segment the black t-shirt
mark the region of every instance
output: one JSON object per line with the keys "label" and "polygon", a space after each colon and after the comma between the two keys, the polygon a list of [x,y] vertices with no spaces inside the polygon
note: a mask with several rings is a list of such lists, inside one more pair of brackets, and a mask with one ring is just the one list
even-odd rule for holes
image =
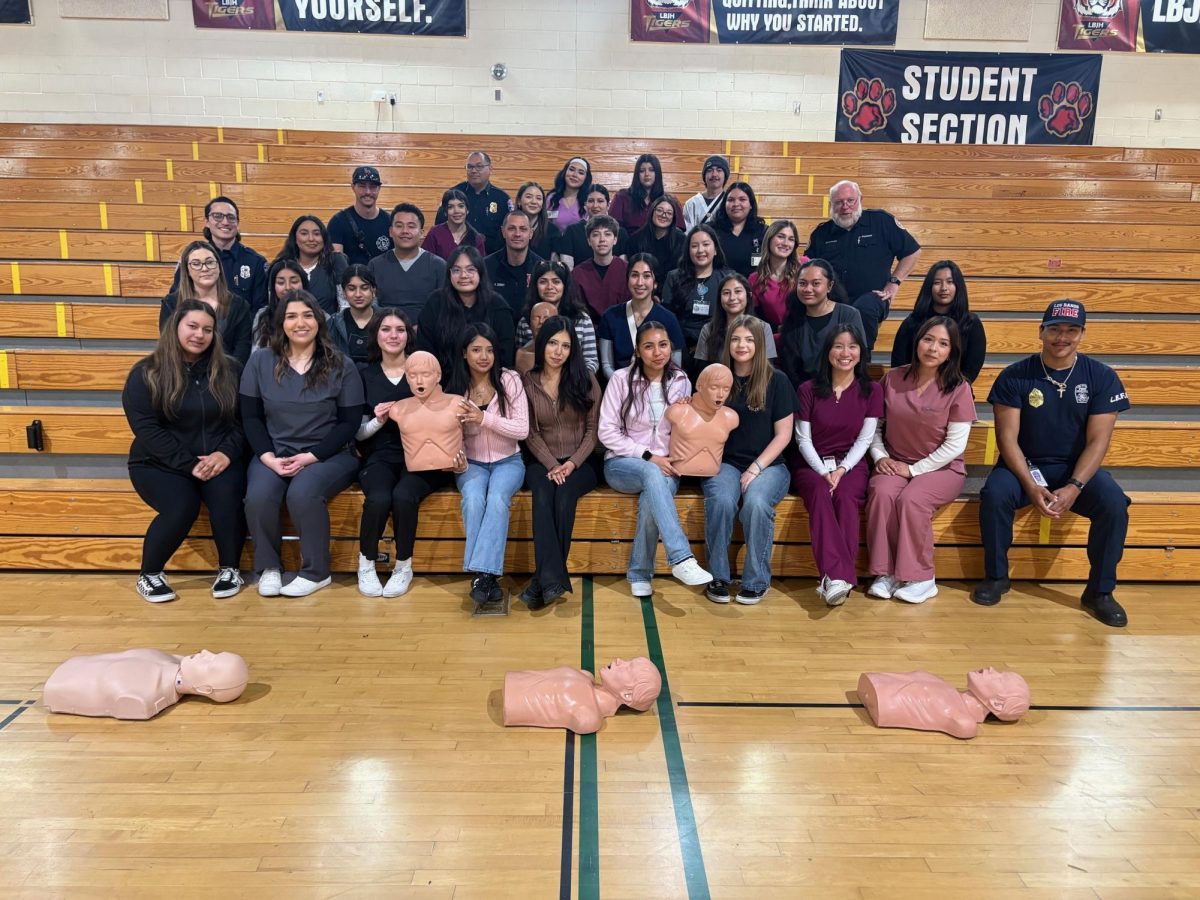
{"label": "black t-shirt", "polygon": [[[748,378],[735,377],[735,391],[731,393],[727,406],[739,415],[739,425],[729,436],[725,445],[723,460],[743,473],[751,465],[774,438],[776,421],[792,417],[796,410],[796,394],[785,373],[773,368],[763,410],[749,411],[745,394]],[[783,464],[785,454],[781,452],[771,465]]]}
{"label": "black t-shirt", "polygon": [[725,257],[727,268],[737,272],[748,278],[756,268],[763,252],[763,242],[767,225],[759,220],[757,224],[747,221],[740,234],[735,235],[728,229],[716,229],[719,243]]}
{"label": "black t-shirt", "polygon": [[356,364],[365,363],[367,359],[368,331],[369,323],[367,327],[359,328],[355,322],[350,309],[342,310],[347,338],[347,345],[346,352]]}
{"label": "black t-shirt", "polygon": [[[373,416],[375,406],[381,403],[399,401],[413,396],[407,378],[402,378],[397,385],[392,383],[383,372],[381,362],[357,366],[363,382],[365,399],[365,416]],[[385,462],[403,466],[404,458],[400,435],[396,423],[389,419],[374,435],[359,444],[363,457],[367,465],[376,462]]]}
{"label": "black t-shirt", "polygon": [[1112,368],[1080,353],[1073,371],[1068,379],[1068,370],[1048,370],[1050,376],[1067,387],[1061,396],[1058,388],[1048,378],[1039,353],[1005,367],[996,379],[988,397],[988,403],[1020,409],[1019,447],[1032,463],[1073,463],[1081,454],[1086,444],[1087,419],[1092,415],[1120,412],[1130,408],[1130,403],[1120,378]]}
{"label": "black t-shirt", "polygon": [[514,323],[519,320],[525,301],[533,268],[544,260],[530,249],[527,253],[524,263],[520,266],[513,266],[508,262],[507,249],[501,249],[485,258],[485,266],[495,292],[503,297],[511,311]]}
{"label": "black t-shirt", "polygon": [[350,206],[334,214],[329,223],[328,228],[331,243],[340,244],[350,264],[367,265],[373,257],[393,249],[390,234],[391,217],[381,209],[375,218],[370,220],[364,219]]}
{"label": "black t-shirt", "polygon": [[811,258],[822,258],[831,263],[851,301],[871,291],[883,289],[891,273],[893,262],[920,250],[920,244],[888,211],[866,208],[857,223],[847,231],[828,219],[811,232],[805,254]]}

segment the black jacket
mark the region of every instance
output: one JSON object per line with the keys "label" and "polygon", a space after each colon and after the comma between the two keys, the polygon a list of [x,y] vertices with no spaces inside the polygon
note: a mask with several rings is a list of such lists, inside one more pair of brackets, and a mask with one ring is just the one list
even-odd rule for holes
{"label": "black jacket", "polygon": [[[226,353],[237,360],[239,364],[244,365],[248,358],[252,347],[252,318],[249,306],[243,298],[236,294],[232,296],[228,315],[218,323],[217,329],[220,335],[223,347]],[[173,292],[166,295],[161,303],[159,321],[160,332],[175,310],[178,302],[177,294]]]}
{"label": "black jacket", "polygon": [[[129,465],[145,465],[189,475],[201,456],[222,451],[235,466],[242,457],[243,433],[235,411],[230,419],[222,419],[218,402],[209,390],[208,376],[210,352],[190,366],[187,387],[174,419],[168,420],[155,411],[145,379],[145,368],[149,357],[135,364],[128,376],[122,395],[122,406],[134,436],[129,455]],[[236,380],[240,375],[241,365],[231,362]]]}

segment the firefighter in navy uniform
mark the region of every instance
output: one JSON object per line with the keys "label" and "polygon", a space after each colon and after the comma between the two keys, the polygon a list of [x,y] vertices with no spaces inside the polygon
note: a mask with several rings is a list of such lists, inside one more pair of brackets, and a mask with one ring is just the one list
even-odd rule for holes
{"label": "firefighter in navy uniform", "polygon": [[[487,254],[492,254],[504,246],[500,233],[505,217],[513,208],[512,200],[507,193],[491,184],[491,160],[489,155],[481,151],[475,151],[467,157],[466,166],[467,180],[452,187],[466,194],[468,210],[467,220],[474,229],[484,237]],[[435,225],[445,222],[445,209],[438,209]]]}
{"label": "firefighter in navy uniform", "polygon": [[[264,305],[266,298],[268,262],[262,255],[241,242],[239,231],[239,212],[235,203],[226,197],[220,196],[209,201],[205,208],[205,219],[204,236],[215,248],[230,291],[242,297],[250,307],[252,314]],[[176,268],[169,293],[178,291],[180,271]]]}
{"label": "firefighter in navy uniform", "polygon": [[972,592],[972,601],[985,606],[996,605],[1009,589],[1008,549],[1011,545],[1015,510],[1032,503],[1044,517],[1057,519],[1070,510],[1090,520],[1087,550],[1090,567],[1087,585],[1081,600],[1083,609],[1108,626],[1126,626],[1127,614],[1114,597],[1117,567],[1123,555],[1130,500],[1109,473],[1100,469],[1119,413],[1131,407],[1121,379],[1112,368],[1077,351],[1085,329],[1086,313],[1082,304],[1072,300],[1058,300],[1046,307],[1041,326],[1042,351],[1007,367],[995,380],[987,401],[993,404],[999,458],[980,495],[980,522],[985,554],[985,578]]}

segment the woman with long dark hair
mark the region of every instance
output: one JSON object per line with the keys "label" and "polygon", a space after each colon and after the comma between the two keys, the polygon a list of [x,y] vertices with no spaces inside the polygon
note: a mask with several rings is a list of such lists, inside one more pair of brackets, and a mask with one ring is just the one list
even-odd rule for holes
{"label": "woman with long dark hair", "polygon": [[486,254],[484,238],[468,222],[468,199],[463,191],[452,188],[443,193],[437,216],[445,220],[428,231],[422,243],[423,249],[447,260],[451,254],[461,246],[474,246],[481,255]]}
{"label": "woman with long dark hair", "polygon": [[778,333],[787,314],[789,299],[795,296],[795,287],[801,265],[809,260],[800,250],[799,233],[794,223],[786,219],[774,221],[767,229],[763,238],[764,253],[757,269],[749,277],[753,302],[759,316]]}
{"label": "woman with long dark hair", "polygon": [[675,211],[675,227],[682,229],[684,221],[682,208],[676,198],[665,192],[661,163],[654,154],[642,154],[636,159],[630,186],[619,191],[613,199],[608,213],[632,234],[643,226],[646,221],[653,202],[663,196],[668,197]]}
{"label": "woman with long dark hair", "polygon": [[201,502],[207,507],[220,567],[211,591],[216,599],[237,595],[243,583],[239,570],[245,532],[242,508],[246,475],[241,461],[243,436],[237,413],[239,364],[223,352],[216,313],[206,301],[182,298],[167,321],[154,352],[134,365],[122,392],[122,405],[134,437],[128,459],[129,475],[136,492],[157,514],[145,533],[137,592],[148,602],[174,601],[176,595],[166,580],[164,569],[198,518]]}
{"label": "woman with long dark hair", "polygon": [[780,355],[781,367],[796,387],[813,378],[825,359],[823,347],[830,330],[852,327],[862,332],[862,321],[858,310],[849,304],[844,290],[834,274],[831,264],[823,259],[813,259],[801,265],[795,287],[795,301],[791,305],[783,324],[780,337]]}
{"label": "woman with long dark hair", "polygon": [[648,319],[637,328],[635,339],[636,354],[630,365],[615,372],[604,393],[598,424],[598,437],[606,449],[604,472],[606,482],[618,492],[639,495],[637,528],[626,575],[634,597],[651,597],[657,542],[661,535],[673,576],[686,585],[703,585],[711,581],[713,576],[696,562],[673,501],[680,479],[669,459],[671,423],[664,414],[669,405],[693,393],[686,375],[672,360],[672,340],[662,324]]}
{"label": "woman with long dark hair", "polygon": [[694,227],[687,235],[684,253],[677,268],[670,272],[662,292],[662,304],[676,315],[684,332],[688,354],[695,348],[701,331],[710,318],[713,305],[717,304],[719,284],[729,273],[716,233],[711,226],[702,224]]}
{"label": "woman with long dark hair", "polygon": [[674,207],[670,197],[662,197],[653,202],[645,223],[630,239],[627,248],[630,254],[651,254],[655,259],[655,276],[658,286],[665,285],[668,274],[674,269],[681,265],[686,242],[685,233],[674,225]]}
{"label": "woman with long dark hair", "polygon": [[987,339],[982,320],[969,309],[967,284],[959,266],[953,260],[939,260],[932,265],[926,275],[912,311],[900,325],[894,340],[891,357],[891,367],[896,368],[908,365],[913,359],[917,335],[928,320],[935,316],[945,316],[955,321],[961,341],[962,373],[968,381],[973,383],[982,369],[986,356]]}
{"label": "woman with long dark hair", "polygon": [[295,219],[276,259],[292,259],[297,261],[308,276],[309,285],[306,289],[316,297],[321,308],[329,315],[336,315],[341,307],[340,280],[349,263],[344,254],[333,251],[328,231],[323,221],[314,215],[303,215]]}
{"label": "woman with long dark hair", "polygon": [[527,181],[519,187],[514,200],[515,209],[525,212],[529,220],[531,231],[528,249],[543,259],[550,259],[561,239],[561,230],[550,217],[547,210],[544,190],[537,182]]}
{"label": "woman with long dark hair", "polygon": [[264,305],[258,309],[253,319],[252,342],[253,349],[265,348],[270,344],[272,324],[276,318],[276,311],[283,297],[295,291],[308,291],[308,275],[298,261],[291,259],[277,259],[269,267],[267,280],[268,296]]}
{"label": "woman with long dark hair", "polygon": [[[713,307],[712,315],[701,331],[694,354],[694,359],[701,362],[720,361],[727,344],[727,336],[730,323],[735,319],[742,316],[757,318],[751,299],[750,283],[740,274],[731,271],[720,281],[718,292],[718,301]],[[764,321],[765,332],[758,347],[767,360],[773,360],[777,355],[775,343],[772,334]]]}
{"label": "woman with long dark hair", "polygon": [[532,609],[540,609],[572,589],[566,563],[571,543],[577,502],[597,485],[597,475],[589,457],[596,446],[600,396],[600,386],[580,355],[575,324],[567,317],[555,315],[542,324],[534,347],[534,367],[523,378],[529,406],[529,433],[525,444],[532,459],[526,465],[526,482],[532,493],[535,572],[520,598]]}
{"label": "woman with long dark hair", "polygon": [[747,278],[759,265],[764,254],[766,222],[759,214],[756,195],[751,185],[744,181],[737,181],[727,185],[724,198],[713,220],[713,227],[716,232],[729,268]]}
{"label": "woman with long dark hair", "polygon": [[[330,527],[327,502],[351,484],[358,470],[358,461],[348,449],[361,422],[364,399],[362,382],[351,360],[335,348],[329,337],[326,316],[309,292],[295,291],[284,296],[275,311],[268,350],[253,354],[242,375],[240,397],[244,429],[255,458],[250,461],[245,507],[248,527],[255,544],[255,567],[260,573],[258,591],[261,596],[305,596],[330,584]],[[282,580],[280,511],[285,502],[300,539],[301,566],[294,578],[284,585]]]}
{"label": "woman with long dark hair", "polygon": [[963,345],[955,319],[937,315],[924,321],[915,337],[916,357],[909,365],[891,369],[882,381],[884,413],[870,448],[876,471],[869,484],[867,522],[870,573],[876,576],[867,594],[882,599],[896,598],[909,603],[921,603],[937,594],[933,563],[932,516],[961,493],[966,477],[964,454],[976,411],[971,386],[961,370]]}
{"label": "woman with long dark hair", "polygon": [[812,547],[820,579],[817,593],[830,607],[843,604],[857,582],[856,568],[863,507],[866,499],[868,467],[865,457],[883,409],[882,389],[869,378],[870,355],[860,328],[854,324],[831,327],[825,334],[814,379],[801,384],[797,394],[796,438],[801,457],[792,470],[792,487],[802,498],[809,516]]}
{"label": "woman with long dark hair", "polygon": [[627,287],[629,300],[606,311],[601,319],[598,331],[600,365],[606,381],[611,380],[615,372],[628,366],[636,354],[636,334],[639,327],[649,321],[657,322],[665,328],[672,345],[672,361],[677,366],[682,366],[682,350],[685,339],[675,315],[655,300],[655,259],[647,254],[638,253],[630,258],[627,269]]}
{"label": "woman with long dark hair", "polygon": [[576,338],[574,353],[582,358],[588,372],[593,373],[599,369],[598,347],[595,326],[579,298],[570,270],[562,262],[545,260],[534,266],[525,302],[516,330],[516,342],[518,347],[524,347],[535,338],[530,326],[532,307],[539,302],[551,303],[557,308],[557,315],[565,317],[572,322]]}
{"label": "woman with long dark hair", "polygon": [[524,480],[525,468],[518,442],[525,439],[529,433],[528,406],[521,377],[515,370],[501,367],[495,350],[497,337],[486,323],[471,323],[462,330],[459,344],[460,354],[448,380],[447,393],[461,395],[459,418],[463,425],[467,470],[456,476],[466,537],[463,566],[465,572],[474,573],[469,596],[479,605],[503,597],[498,580],[503,574],[511,499]]}
{"label": "woman with long dark hair", "polygon": [[570,226],[585,219],[584,202],[592,186],[592,175],[590,163],[584,157],[571,157],[555,177],[554,187],[546,202],[550,217],[561,232]]}
{"label": "woman with long dark hair", "polygon": [[515,360],[515,333],[511,309],[492,289],[483,258],[474,246],[463,246],[452,253],[447,263],[446,281],[440,289],[432,294],[419,315],[417,323],[417,349],[425,350],[437,357],[445,379],[459,364],[461,355],[460,338],[467,324],[487,323],[495,334],[494,342],[498,363],[505,368],[512,368]]}
{"label": "woman with long dark hair", "polygon": [[210,242],[197,240],[187,244],[181,253],[177,288],[165,296],[160,306],[159,329],[163,329],[171,318],[178,304],[185,300],[199,300],[207,303],[214,313],[224,352],[244,364],[251,350],[251,314],[249,305],[242,297],[230,291],[215,247]]}

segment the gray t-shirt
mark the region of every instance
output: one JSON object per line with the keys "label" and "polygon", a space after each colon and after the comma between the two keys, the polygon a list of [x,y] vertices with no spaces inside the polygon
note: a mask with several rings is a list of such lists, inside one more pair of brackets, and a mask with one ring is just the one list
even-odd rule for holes
{"label": "gray t-shirt", "polygon": [[446,262],[437,255],[421,250],[416,259],[406,266],[397,259],[395,253],[390,250],[373,258],[368,266],[377,283],[377,302],[380,307],[398,307],[404,310],[415,322],[431,293],[443,285],[446,275]]}
{"label": "gray t-shirt", "polygon": [[254,350],[243,371],[239,393],[262,399],[267,430],[277,456],[291,456],[312,450],[332,429],[337,419],[337,408],[359,406],[365,402],[362,382],[354,364],[348,356],[342,354],[342,372],[331,376],[324,385],[310,391],[305,386],[305,376],[288,367],[280,381],[276,380],[274,372],[276,358],[270,349]]}

